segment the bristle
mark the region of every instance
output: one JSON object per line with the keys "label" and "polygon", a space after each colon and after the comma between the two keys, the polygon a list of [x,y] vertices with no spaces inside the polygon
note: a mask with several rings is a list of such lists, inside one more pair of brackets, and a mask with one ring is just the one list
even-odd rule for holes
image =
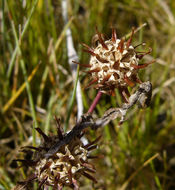
{"label": "bristle", "polygon": [[132,78],[132,80],[140,84],[143,82],[135,75],[133,75]]}
{"label": "bristle", "polygon": [[22,162],[22,164],[26,166],[30,166],[31,167],[36,165],[37,161],[29,160],[20,159],[16,159],[13,161]]}
{"label": "bristle", "polygon": [[58,173],[58,175],[55,179],[55,184],[54,182],[53,190],[62,190],[63,188],[64,187],[60,184],[59,183],[60,175]]}
{"label": "bristle", "polygon": [[124,91],[127,96],[130,97],[130,92],[129,94],[128,88],[124,87],[126,88],[123,88]]}
{"label": "bristle", "polygon": [[97,148],[97,145],[93,145],[91,146],[90,146],[87,148],[85,148],[89,151]]}
{"label": "bristle", "polygon": [[135,49],[140,46],[143,45],[141,46],[147,45],[143,42],[139,44],[135,46],[134,45],[134,49]]}
{"label": "bristle", "polygon": [[108,80],[111,76],[109,73],[108,75],[106,75],[102,81],[99,83],[103,85],[103,83],[104,85],[107,80],[108,82]]}
{"label": "bristle", "polygon": [[88,164],[90,163],[83,163],[81,164],[84,168],[85,167],[86,170],[92,173],[96,173],[96,172],[95,168],[90,165]]}
{"label": "bristle", "polygon": [[107,50],[108,50],[108,48],[106,44],[105,44],[103,39],[102,38],[101,34],[98,30],[96,26],[96,31],[98,35],[99,39],[99,41],[103,47],[104,48]]}
{"label": "bristle", "polygon": [[98,78],[94,79],[84,88],[86,89],[92,85],[93,84],[97,82],[99,80],[97,79]]}
{"label": "bristle", "polygon": [[26,185],[36,179],[37,179],[37,176],[34,174],[33,174],[26,179],[27,180],[22,181],[18,181],[17,183],[22,185]]}
{"label": "bristle", "polygon": [[118,45],[118,48],[117,48],[120,52],[121,54],[123,52],[124,48],[124,41],[125,40],[121,39]]}
{"label": "bristle", "polygon": [[37,190],[41,190],[41,188],[47,180],[48,176],[46,176],[40,183]]}
{"label": "bristle", "polygon": [[128,103],[128,99],[126,94],[122,87],[120,87],[119,90],[119,92],[122,98],[125,103]]}
{"label": "bristle", "polygon": [[135,85],[125,74],[124,78],[125,82],[129,85],[127,86],[133,87]]}
{"label": "bristle", "polygon": [[74,61],[72,61],[72,62],[81,66],[82,67],[90,68],[91,66],[88,64],[82,64],[78,62]]}
{"label": "bristle", "polygon": [[112,42],[114,42],[115,43],[117,39],[117,36],[116,31],[113,27],[112,29]]}
{"label": "bristle", "polygon": [[49,168],[51,164],[51,162],[47,162],[42,169],[41,168],[40,174],[45,170]]}
{"label": "bristle", "polygon": [[101,136],[100,134],[100,136],[95,139],[95,140],[91,142],[86,145],[83,146],[85,149],[92,145],[96,143],[100,140]]}
{"label": "bristle", "polygon": [[41,149],[38,147],[30,146],[26,146],[24,147],[20,147],[23,149],[27,148],[32,149],[38,151]]}
{"label": "bristle", "polygon": [[55,116],[55,120],[57,125],[57,134],[60,140],[64,139],[63,138],[64,133],[62,127],[61,126],[60,119]]}
{"label": "bristle", "polygon": [[85,172],[83,172],[83,175],[94,182],[95,183],[97,183],[97,181],[94,177],[89,174]]}
{"label": "bristle", "polygon": [[141,59],[146,55],[151,53],[152,51],[152,49],[150,47],[148,52],[136,52],[139,53],[143,53],[145,54],[140,54],[138,55],[137,53],[136,58]]}
{"label": "bristle", "polygon": [[141,69],[146,67],[151,64],[155,62],[155,60],[152,61],[148,63],[145,63],[140,65],[136,65],[132,64],[130,65],[136,69]]}
{"label": "bristle", "polygon": [[132,32],[130,37],[127,42],[126,46],[127,50],[131,44],[134,33],[135,29],[133,28],[132,27]]}
{"label": "bristle", "polygon": [[101,57],[97,54],[95,54],[96,58],[101,62],[104,63],[108,63],[108,60],[106,60]]}
{"label": "bristle", "polygon": [[90,163],[89,164],[86,160],[85,162],[82,158],[80,158],[81,164],[82,166],[88,168],[95,169],[94,165]]}
{"label": "bristle", "polygon": [[101,69],[100,68],[97,68],[87,71],[87,73],[99,72]]}
{"label": "bristle", "polygon": [[84,47],[91,51],[94,51],[93,48],[92,48],[86,44],[85,43],[81,43]]}
{"label": "bristle", "polygon": [[50,138],[39,128],[34,128],[36,129],[39,134],[40,132],[40,136],[41,134],[43,138],[44,138],[45,142],[49,142],[50,140]]}
{"label": "bristle", "polygon": [[87,158],[90,159],[99,159],[100,158],[99,154],[98,156],[94,156],[88,155]]}
{"label": "bristle", "polygon": [[92,56],[96,56],[96,55],[93,51],[85,49],[83,49],[83,51],[88,53],[92,55]]}

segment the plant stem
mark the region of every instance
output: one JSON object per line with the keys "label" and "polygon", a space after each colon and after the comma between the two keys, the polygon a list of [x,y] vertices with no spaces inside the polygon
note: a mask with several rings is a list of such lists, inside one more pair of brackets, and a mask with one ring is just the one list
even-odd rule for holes
{"label": "plant stem", "polygon": [[98,91],[97,95],[94,100],[89,109],[87,113],[90,113],[91,114],[95,108],[99,101],[102,95],[102,92],[100,91]]}

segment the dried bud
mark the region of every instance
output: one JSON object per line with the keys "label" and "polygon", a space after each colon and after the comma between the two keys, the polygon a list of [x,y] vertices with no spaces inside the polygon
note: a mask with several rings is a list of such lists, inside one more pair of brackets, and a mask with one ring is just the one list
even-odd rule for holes
{"label": "dried bud", "polygon": [[130,37],[126,42],[124,39],[117,39],[116,31],[113,28],[112,33],[112,38],[108,40],[104,40],[103,35],[96,29],[97,33],[95,37],[93,43],[95,47],[90,47],[85,44],[82,44],[86,47],[85,51],[91,54],[90,63],[88,65],[79,64],[83,66],[89,67],[90,70],[88,72],[92,77],[92,81],[86,86],[88,87],[95,83],[96,83],[95,88],[99,89],[103,92],[114,96],[114,88],[118,88],[126,103],[129,96],[129,92],[127,88],[128,86],[133,87],[137,83],[142,83],[138,77],[138,70],[147,66],[153,62],[148,63],[139,65],[139,60],[143,58],[143,56],[150,53],[151,49],[147,52],[138,52],[135,50],[140,44],[135,47],[131,45],[132,39],[134,32],[134,28]]}
{"label": "dried bud", "polygon": [[57,189],[62,189],[62,187],[67,186],[77,189],[78,185],[77,181],[82,175],[90,179],[94,182],[97,180],[89,173],[95,173],[95,168],[90,162],[89,164],[89,159],[95,158],[90,155],[90,151],[98,146],[94,145],[99,139],[99,138],[84,146],[80,139],[80,135],[75,136],[69,143],[63,143],[59,150],[48,158],[47,159],[46,155],[49,149],[53,147],[57,143],[62,141],[63,142],[66,135],[62,131],[60,127],[60,123],[58,119],[56,119],[58,128],[58,134],[55,136],[48,136],[42,132],[39,128],[35,129],[43,136],[44,142],[38,147],[34,147],[30,146],[24,147],[25,153],[27,149],[33,149],[34,151],[32,160],[22,160],[18,159],[15,161],[20,161],[23,165],[33,167],[34,174],[25,181],[20,183],[27,185],[33,180],[38,180],[40,189],[44,185],[51,186]]}

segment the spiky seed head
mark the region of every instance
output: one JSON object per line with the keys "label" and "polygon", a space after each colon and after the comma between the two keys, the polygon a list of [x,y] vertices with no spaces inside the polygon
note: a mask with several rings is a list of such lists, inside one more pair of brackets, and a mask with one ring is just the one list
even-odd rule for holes
{"label": "spiky seed head", "polygon": [[[25,149],[30,149],[34,150],[34,152],[32,160],[23,160],[19,159],[15,161],[21,161],[24,166],[29,166],[33,168],[33,176],[31,181],[31,177],[25,181],[26,186],[33,180],[37,180],[40,186],[45,185],[56,187],[62,187],[66,186],[73,187],[77,186],[77,182],[82,175],[90,179],[96,183],[96,179],[89,173],[95,173],[95,168],[90,162],[89,164],[90,153],[93,148],[95,148],[94,144],[100,139],[98,139],[84,146],[79,136],[74,137],[68,144],[64,143],[57,152],[52,155],[48,158],[46,157],[47,151],[57,143],[64,140],[65,135],[58,127],[57,135],[49,136],[43,133],[41,129],[37,128],[37,130],[42,136],[44,140],[39,147],[35,147],[29,146],[22,148]],[[58,139],[61,138],[61,140]],[[57,122],[58,124],[58,119]]]}
{"label": "spiky seed head", "polygon": [[[99,72],[92,72],[92,77],[94,78],[98,78],[98,83],[101,84],[105,79],[105,78],[109,76],[108,80],[105,81],[103,85],[113,86],[118,87],[118,86],[127,87],[128,85],[126,81],[125,82],[125,77],[128,77],[129,80],[132,80],[132,76],[137,74],[137,70],[132,67],[132,65],[138,65],[138,58],[136,58],[136,54],[134,50],[134,47],[130,45],[127,49],[126,44],[126,42],[123,42],[119,39],[114,42],[111,39],[104,42],[108,48],[108,49],[103,48],[103,46],[99,43],[97,47],[94,49],[94,53],[98,55],[99,55],[100,59],[96,56],[91,56],[90,60],[91,70],[99,69]],[[123,46],[121,50],[119,47],[122,42]]]}
{"label": "spiky seed head", "polygon": [[91,74],[92,78],[91,82],[86,86],[88,87],[95,83],[98,83],[94,86],[99,89],[105,93],[111,94],[115,88],[118,88],[122,95],[126,94],[128,95],[129,93],[127,89],[128,86],[133,87],[137,83],[142,83],[138,77],[138,70],[145,67],[150,63],[139,65],[139,60],[143,58],[143,56],[151,52],[151,48],[148,52],[137,52],[136,49],[139,45],[134,47],[131,43],[134,32],[133,28],[130,38],[127,41],[123,39],[117,39],[116,31],[113,28],[112,32],[112,36],[110,40],[105,40],[102,34],[96,29],[97,33],[94,39],[95,40],[93,48],[85,44],[84,43],[85,51],[91,54],[89,65],[89,69],[88,73]]}

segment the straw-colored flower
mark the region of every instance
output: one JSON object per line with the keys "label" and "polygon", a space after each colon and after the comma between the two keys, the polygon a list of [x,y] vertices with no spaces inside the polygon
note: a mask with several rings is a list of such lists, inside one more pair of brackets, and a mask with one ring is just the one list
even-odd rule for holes
{"label": "straw-colored flower", "polygon": [[34,147],[30,146],[24,147],[25,153],[27,149],[34,150],[34,152],[32,160],[27,160],[17,159],[16,161],[22,162],[23,166],[29,166],[33,168],[33,174],[27,179],[21,183],[27,187],[33,180],[39,181],[39,188],[45,185],[50,186],[56,189],[62,189],[62,187],[67,186],[76,189],[78,188],[78,181],[81,176],[85,176],[94,182],[96,182],[96,178],[91,175],[96,172],[95,168],[90,162],[89,164],[89,159],[95,158],[90,155],[90,151],[96,147],[95,143],[100,139],[98,138],[86,145],[83,145],[82,141],[80,140],[81,136],[79,135],[75,136],[69,143],[63,143],[59,150],[48,158],[46,157],[47,151],[51,148],[56,144],[64,140],[65,135],[62,131],[60,127],[60,123],[58,119],[56,119],[58,128],[58,134],[55,136],[48,136],[42,132],[39,128],[35,129],[43,136],[44,142],[38,147]]}
{"label": "straw-colored flower", "polygon": [[95,83],[98,83],[94,87],[101,90],[103,92],[111,95],[115,94],[114,88],[118,88],[124,100],[127,102],[127,97],[131,96],[129,95],[128,86],[133,87],[137,83],[141,83],[141,82],[138,76],[138,70],[147,66],[153,62],[143,64],[139,64],[139,60],[143,58],[143,56],[150,53],[151,49],[147,52],[137,52],[136,49],[139,45],[143,45],[143,43],[138,45],[134,47],[131,43],[134,32],[133,28],[130,38],[127,41],[123,39],[117,39],[116,31],[113,28],[112,33],[112,38],[108,40],[104,40],[103,35],[96,29],[97,33],[93,39],[94,46],[90,48],[87,44],[82,44],[86,47],[85,51],[91,54],[89,65],[81,64],[80,65],[90,68],[89,69],[88,73],[91,74],[92,80],[87,86],[88,87]]}

